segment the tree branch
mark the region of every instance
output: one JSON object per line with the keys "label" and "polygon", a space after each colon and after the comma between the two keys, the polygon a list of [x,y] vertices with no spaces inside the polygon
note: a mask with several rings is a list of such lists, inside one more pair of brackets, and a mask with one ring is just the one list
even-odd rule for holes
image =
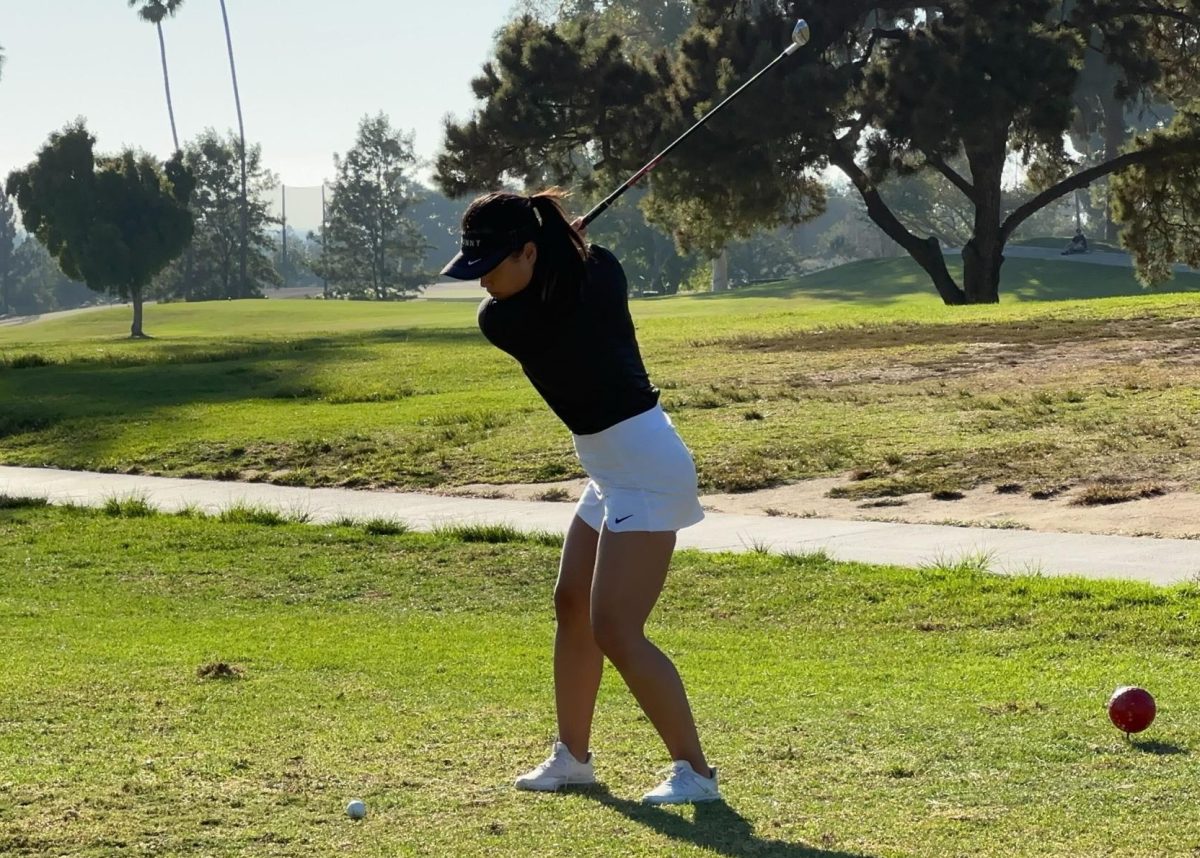
{"label": "tree branch", "polygon": [[969,181],[955,170],[940,156],[926,154],[926,160],[928,164],[936,169],[941,173],[965,195],[973,202],[976,200],[976,189]]}
{"label": "tree branch", "polygon": [[863,132],[870,122],[869,118],[860,113],[859,117],[853,123],[848,126],[845,134],[840,137],[835,137],[836,143],[840,146],[849,146],[851,151],[857,151],[860,139]]}
{"label": "tree branch", "polygon": [[1013,211],[1001,226],[1001,241],[1005,243],[1022,222],[1036,212],[1063,196],[1088,185],[1095,180],[1131,167],[1158,161],[1200,145],[1196,139],[1185,138],[1127,153],[1074,175],[1043,191]]}
{"label": "tree branch", "polygon": [[897,41],[905,40],[909,37],[909,33],[902,29],[891,29],[873,28],[863,55],[854,61],[853,65],[858,70],[862,69],[870,59],[878,41],[885,38]]}
{"label": "tree branch", "polygon": [[1181,10],[1167,7],[1157,4],[1146,5],[1134,3],[1112,9],[1108,15],[1113,17],[1127,15],[1141,15],[1171,18],[1181,22],[1200,26],[1200,19]]}
{"label": "tree branch", "polygon": [[904,226],[883,200],[876,186],[854,160],[853,149],[842,145],[835,145],[828,154],[830,164],[838,168],[851,180],[866,205],[868,216],[879,228],[906,251],[930,276],[943,301],[950,305],[966,304],[966,295],[949,274],[937,238],[921,239]]}

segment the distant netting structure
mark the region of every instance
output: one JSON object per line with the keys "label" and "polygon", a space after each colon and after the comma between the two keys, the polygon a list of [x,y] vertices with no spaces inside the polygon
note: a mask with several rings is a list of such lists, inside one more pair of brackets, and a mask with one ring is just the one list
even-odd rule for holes
{"label": "distant netting structure", "polygon": [[301,235],[306,235],[310,232],[319,233],[322,227],[326,205],[331,197],[330,185],[302,186],[279,184],[268,189],[265,194],[271,216],[279,220],[293,231]]}
{"label": "distant netting structure", "polygon": [[289,256],[297,251],[296,241],[304,242],[310,234],[320,240],[329,199],[332,195],[330,185],[302,186],[279,184],[266,190],[263,195],[269,214],[278,222],[272,226],[282,259],[281,272],[284,290],[295,291],[302,286],[305,294],[319,292],[323,294],[327,292],[327,284],[313,282],[311,273],[307,278],[294,266],[289,264]]}

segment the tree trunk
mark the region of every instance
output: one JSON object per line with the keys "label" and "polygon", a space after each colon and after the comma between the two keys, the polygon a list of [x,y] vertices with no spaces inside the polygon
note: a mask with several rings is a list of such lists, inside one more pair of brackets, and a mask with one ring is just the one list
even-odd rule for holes
{"label": "tree trunk", "polygon": [[193,241],[190,240],[184,255],[184,279],[183,292],[185,301],[189,301],[193,300],[194,287],[193,283],[195,264],[195,254]]}
{"label": "tree trunk", "polygon": [[907,230],[882,199],[877,189],[863,171],[854,161],[853,155],[843,150],[837,150],[830,156],[830,163],[840,169],[851,181],[859,192],[866,205],[869,218],[893,240],[898,244],[926,271],[943,301],[948,305],[962,305],[968,303],[966,295],[949,274],[937,238],[933,237],[922,239]]}
{"label": "tree trunk", "polygon": [[925,239],[918,239],[914,235],[915,243],[908,245],[901,245],[930,277],[939,295],[945,304],[951,306],[964,305],[968,302],[965,294],[955,281],[947,269],[938,238],[931,236]]}
{"label": "tree trunk", "polygon": [[712,260],[711,292],[715,293],[729,291],[728,258],[728,250],[723,248],[719,256]]}
{"label": "tree trunk", "polygon": [[131,338],[137,339],[146,338],[143,329],[143,295],[141,286],[136,286],[131,289],[131,298],[133,305],[134,315],[131,330]]}
{"label": "tree trunk", "polygon": [[1003,254],[1004,238],[1002,231],[1002,184],[1005,156],[1004,148],[981,147],[968,150],[967,154],[971,169],[975,197],[974,201],[975,215],[972,235],[963,249],[964,274],[963,285],[967,304],[999,303],[1000,270],[1004,260]]}
{"label": "tree trunk", "polygon": [[160,20],[156,25],[159,40],[165,90],[174,147],[176,152],[180,151],[180,147],[175,118],[169,78],[165,40]]}
{"label": "tree trunk", "polygon": [[230,30],[225,0],[220,0],[225,32],[239,128],[240,147],[241,191],[240,205],[241,213],[239,272],[240,280],[237,290],[237,297],[247,297],[248,215],[247,168],[244,124]]}
{"label": "tree trunk", "polygon": [[376,231],[372,229],[371,246],[371,287],[376,300],[383,301],[382,284],[381,259],[381,254]]}
{"label": "tree trunk", "polygon": [[[1125,113],[1124,104],[1110,91],[1103,99],[1105,152],[1105,160],[1110,161],[1118,157],[1127,137],[1125,125]],[[1104,238],[1112,243],[1119,239],[1119,230],[1112,217],[1111,191],[1107,191],[1105,197],[1105,223]],[[1106,182],[1107,187],[1111,189],[1111,176]]]}
{"label": "tree trunk", "polygon": [[1004,258],[998,228],[987,235],[976,234],[968,241],[963,250],[964,274],[964,289],[968,304],[999,303],[999,293],[1000,273]]}
{"label": "tree trunk", "polygon": [[6,252],[0,255],[0,318],[9,314],[9,284],[12,279],[12,253]]}
{"label": "tree trunk", "polygon": [[287,288],[289,284],[288,248],[287,237],[287,216],[286,193],[286,184],[281,184],[281,196],[282,200],[281,221],[281,242],[282,252],[281,269],[283,288]]}

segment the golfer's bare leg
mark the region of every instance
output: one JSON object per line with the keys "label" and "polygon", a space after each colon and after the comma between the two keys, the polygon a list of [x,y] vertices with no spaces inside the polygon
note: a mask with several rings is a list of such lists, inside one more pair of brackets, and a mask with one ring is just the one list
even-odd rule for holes
{"label": "golfer's bare leg", "polygon": [[612,532],[605,528],[600,534],[591,598],[592,628],[600,649],[618,670],[665,743],[672,760],[687,760],[696,772],[707,777],[710,771],[700,745],[694,720],[681,679],[670,659],[645,638],[644,625],[663,588],[676,537],[674,532]]}
{"label": "golfer's bare leg", "polygon": [[587,759],[594,709],[603,667],[603,655],[594,638],[590,618],[591,589],[599,534],[576,515],[571,525],[564,545],[554,597],[557,623],[554,651],[554,672],[559,738],[580,762]]}

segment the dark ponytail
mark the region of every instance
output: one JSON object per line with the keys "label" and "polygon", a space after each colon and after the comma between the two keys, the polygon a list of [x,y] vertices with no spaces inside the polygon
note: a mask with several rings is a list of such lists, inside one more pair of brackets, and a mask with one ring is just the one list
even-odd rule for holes
{"label": "dark ponytail", "polygon": [[538,252],[531,286],[538,288],[544,301],[558,302],[576,297],[586,278],[589,250],[585,239],[569,224],[562,203],[568,195],[559,188],[551,188],[528,197],[502,192],[495,192],[476,199],[464,214],[463,231],[474,230],[510,231],[515,237],[513,252],[518,253],[526,241],[533,240],[537,246]]}
{"label": "dark ponytail", "polygon": [[575,284],[578,289],[586,279],[586,261],[588,257],[588,246],[584,239],[568,222],[562,203],[567,194],[557,188],[552,188],[531,196],[531,203],[541,222],[541,232],[538,242],[539,255],[534,274],[534,280],[541,287],[544,300],[552,300],[566,297],[560,284]]}

